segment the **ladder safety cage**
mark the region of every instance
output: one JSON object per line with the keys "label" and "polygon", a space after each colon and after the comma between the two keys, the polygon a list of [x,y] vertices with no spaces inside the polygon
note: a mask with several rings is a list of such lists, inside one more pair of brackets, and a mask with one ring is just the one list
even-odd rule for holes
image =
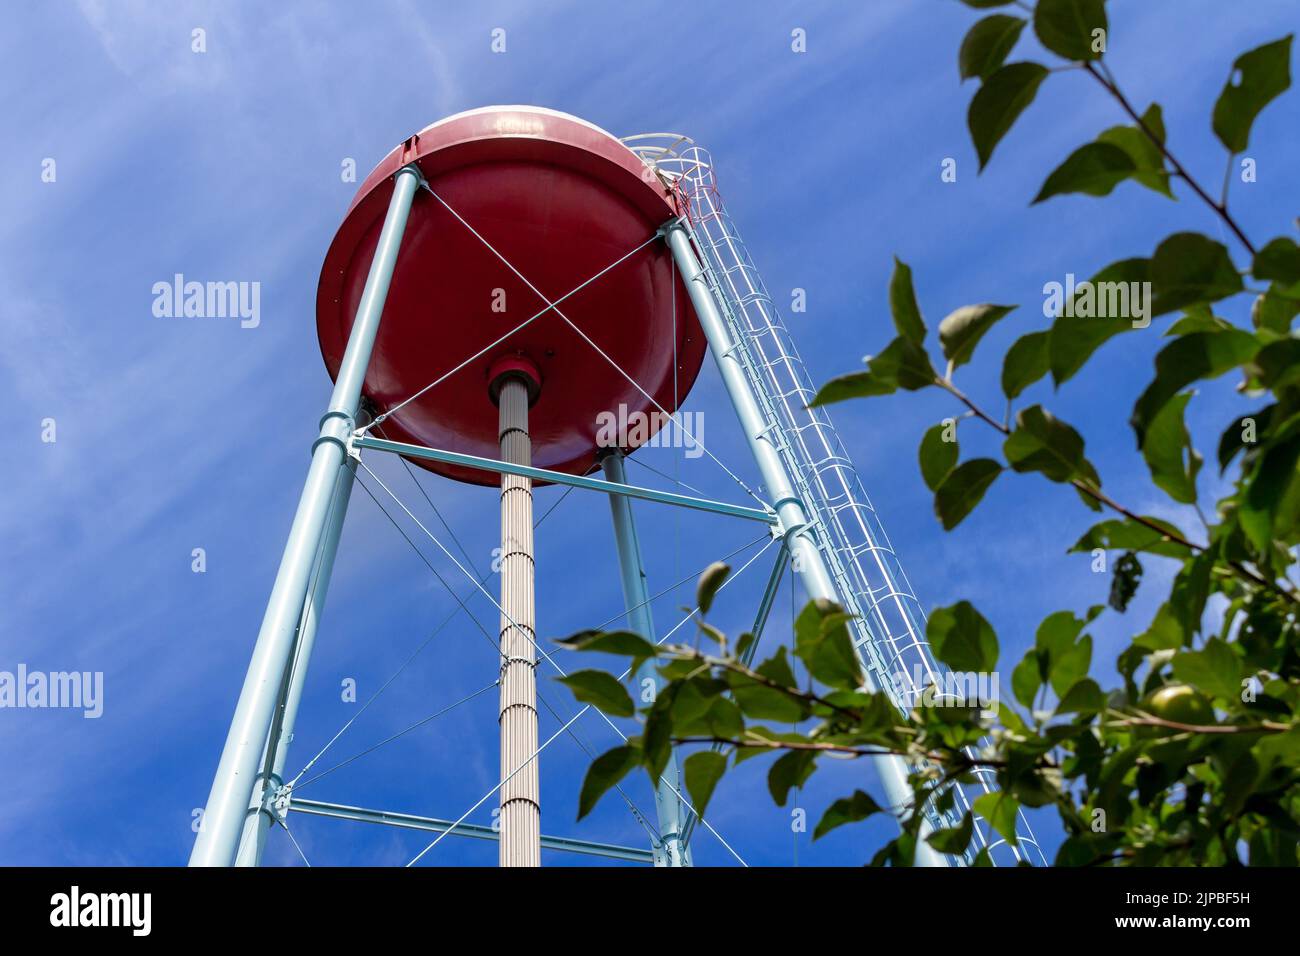
{"label": "ladder safety cage", "polygon": [[[623,140],[676,191],[687,231],[733,337],[742,366],[771,426],[766,434],[782,458],[811,519],[813,536],[829,567],[846,610],[856,616],[850,625],[861,662],[875,683],[906,714],[929,686],[946,689],[948,671],[936,663],[925,635],[925,613],[826,409],[809,406],[817,390],[718,190],[710,153],[678,134],[649,134]],[[1035,864],[1047,864],[1022,812],[1018,821],[1018,846],[1011,846],[976,816],[975,838],[965,857],[968,864],[985,847],[995,864],[1014,865],[1033,855]],[[958,786],[954,809],[943,815],[928,807],[925,814],[935,829],[957,826],[963,813],[971,808],[973,796]],[[986,773],[975,773],[977,795],[995,790]]]}

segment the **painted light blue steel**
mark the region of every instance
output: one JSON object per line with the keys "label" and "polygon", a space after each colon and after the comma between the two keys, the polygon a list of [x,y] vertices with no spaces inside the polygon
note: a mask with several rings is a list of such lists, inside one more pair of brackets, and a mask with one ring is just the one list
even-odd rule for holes
{"label": "painted light blue steel", "polygon": [[[779,427],[765,415],[738,354],[738,346],[728,328],[713,291],[693,247],[686,225],[680,221],[667,225],[665,235],[755,459],[772,504],[777,511],[794,566],[811,598],[828,599],[847,606],[850,602],[835,581],[813,533],[811,521],[778,448]],[[882,781],[888,799],[897,812],[910,805],[912,797],[906,762],[894,755],[880,755],[871,758]],[[922,841],[917,842],[916,860],[919,865],[946,866],[948,861]],[[864,670],[875,689],[883,689],[869,668]]]}
{"label": "painted light blue steel", "polygon": [[[826,410],[808,407],[815,393],[811,377],[717,189],[712,160],[707,151],[680,137],[670,137],[671,148],[642,155],[676,181],[690,212],[689,232],[734,341],[737,355],[772,431],[768,433],[812,519],[813,530],[846,609],[854,613],[855,642],[865,668],[872,670],[903,712],[910,709],[928,685],[942,686],[952,675],[935,662],[925,636],[925,612]],[[1024,815],[1019,815],[1017,846],[1011,846],[977,817],[973,851],[986,846],[995,865],[1029,859],[1047,865]],[[972,801],[963,788],[958,788],[955,812],[929,815],[938,826],[954,826]],[[975,793],[994,792],[991,769],[976,771]]]}
{"label": "painted light blue steel", "polygon": [[[750,632],[752,639],[740,658],[741,662],[746,666],[752,665],[768,619],[776,598],[789,556],[783,539],[779,552],[767,582],[755,616],[755,622]],[[683,831],[683,842],[689,852],[690,841],[698,818],[688,810]],[[720,752],[721,745],[716,743],[712,746],[713,752]]]}
{"label": "painted light blue steel", "polygon": [[491,472],[509,474],[611,494],[675,505],[697,510],[747,519],[771,525],[778,522],[777,516],[764,510],[678,494],[661,490],[613,482],[460,453],[380,439],[359,434],[352,440],[356,448],[379,450],[407,456],[476,468]]}
{"label": "painted light blue steel", "polygon": [[336,486],[322,541],[310,578],[309,592],[305,600],[294,652],[283,683],[284,691],[278,704],[267,746],[270,752],[263,757],[263,765],[244,826],[235,866],[248,867],[260,865],[270,830],[275,821],[274,799],[283,782],[289,746],[292,742],[307,672],[324,606],[355,477],[357,462],[350,458],[338,469]]}
{"label": "painted light blue steel", "polygon": [[311,463],[205,809],[190,860],[190,866],[229,866],[235,859],[284,678],[294,652],[296,632],[306,598],[312,570],[330,511],[340,465],[344,462],[358,411],[362,386],[413,198],[422,179],[416,167],[405,167],[395,174],[394,189],[354,322],[318,438],[313,447]]}
{"label": "painted light blue steel", "polygon": [[[452,835],[498,842],[500,835],[490,827],[390,811],[369,809],[295,798],[290,801],[289,810],[316,816],[393,826],[400,828],[439,833],[450,831]],[[542,835],[540,839],[542,848],[638,863],[653,863],[653,853],[643,849],[570,838]]]}
{"label": "painted light blue steel", "polygon": [[[642,561],[642,555],[629,499],[626,495],[609,494],[623,591],[630,629],[652,642],[656,641],[649,593]],[[655,855],[656,866],[687,866],[691,863],[683,841],[683,808],[679,794],[684,791],[676,754],[673,750],[657,784],[655,794],[660,845]],[[616,448],[602,459],[602,468],[609,482],[619,485],[627,484],[623,453]],[[654,661],[645,661],[634,676],[634,693],[639,694],[646,681],[652,681],[657,693],[663,683]]]}

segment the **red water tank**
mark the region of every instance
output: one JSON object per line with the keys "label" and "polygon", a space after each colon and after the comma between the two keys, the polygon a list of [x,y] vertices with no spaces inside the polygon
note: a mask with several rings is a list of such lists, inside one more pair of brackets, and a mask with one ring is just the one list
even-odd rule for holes
{"label": "red water tank", "polygon": [[[570,115],[538,107],[504,106],[471,110],[432,124],[391,152],[363,182],[325,257],[317,294],[317,325],[322,354],[331,377],[336,376],[399,168],[417,163],[433,192],[416,192],[362,392],[380,413],[398,405],[514,329],[580,284],[652,237],[677,211],[670,191],[636,154],[608,132]],[[637,386],[670,412],[675,411],[698,375],[705,349],[703,335],[665,243],[659,238],[557,306],[507,338],[382,422],[384,438],[493,458],[498,457],[497,410],[489,394],[488,370],[504,358],[522,357],[538,369],[543,382],[530,415],[534,466],[581,474],[595,467],[600,427],[609,419],[650,423],[630,437],[645,442],[663,417]],[[495,485],[495,475],[412,458],[422,466],[464,481]],[[538,291],[514,274],[492,249],[509,261]]]}

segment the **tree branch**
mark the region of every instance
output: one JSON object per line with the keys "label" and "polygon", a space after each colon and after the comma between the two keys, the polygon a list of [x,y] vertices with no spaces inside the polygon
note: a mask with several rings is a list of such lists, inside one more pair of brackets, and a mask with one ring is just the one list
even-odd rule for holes
{"label": "tree branch", "polygon": [[1257,250],[1228,211],[1226,204],[1226,188],[1224,201],[1215,201],[1187,171],[1167,147],[1162,138],[1156,136],[1146,125],[1113,80],[1106,77],[1091,63],[1084,63],[1084,69],[1096,79],[1117,101],[1123,109],[1171,165],[1176,175],[1187,183],[1192,189],[1224,222],[1253,258]]}
{"label": "tree branch", "polygon": [[[863,747],[808,741],[778,741],[759,736],[742,740],[717,736],[672,737],[673,744],[717,744],[739,748],[822,752],[827,753],[839,753],[855,756],[874,756],[891,755],[907,757],[915,759],[918,755],[909,751],[874,747]],[[1006,761],[967,757],[963,752],[962,757],[963,766],[996,768],[1006,766]],[[944,765],[945,755],[935,752],[930,752],[921,756],[937,764]]]}
{"label": "tree branch", "polygon": [[1168,720],[1150,715],[1146,715],[1139,717],[1128,717],[1122,720],[1108,722],[1108,726],[1120,727],[1131,726],[1146,726],[1166,728],[1188,733],[1207,734],[1286,733],[1293,729],[1292,725],[1271,721],[1262,721],[1258,724],[1245,725],[1233,724],[1194,725]]}
{"label": "tree branch", "polygon": [[[1146,517],[1131,511],[1088,483],[1079,479],[1071,479],[1070,484],[1082,493],[1126,518],[1155,532],[1167,539],[1194,552],[1203,552],[1207,546],[1195,543]],[[1241,578],[1272,591],[1294,604],[1300,605],[1300,596],[1238,561],[1228,561],[1227,565]],[[1010,428],[994,419],[977,405],[950,381],[936,377],[934,383],[950,393],[967,407],[972,414],[1005,436],[1011,436]]]}

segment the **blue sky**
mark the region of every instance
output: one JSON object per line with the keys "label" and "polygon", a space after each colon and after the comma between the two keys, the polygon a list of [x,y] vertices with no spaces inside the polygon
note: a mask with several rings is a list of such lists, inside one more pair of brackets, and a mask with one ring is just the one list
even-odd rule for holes
{"label": "blue sky", "polygon": [[[0,669],[104,671],[104,716],[90,721],[71,711],[0,710],[0,864],[178,864],[189,856],[192,812],[204,803],[330,387],[315,343],[314,298],[320,262],[356,186],[340,181],[340,163],[352,157],[362,173],[409,134],[450,113],[492,103],[532,103],[574,113],[617,134],[677,130],[712,148],[723,193],[778,303],[806,288],[808,311],[787,318],[817,380],[850,370],[891,338],[885,293],[894,252],[910,263],[930,323],[969,301],[1021,302],[959,374],[965,390],[999,408],[998,358],[1019,333],[1043,327],[1042,284],[1149,251],[1171,231],[1219,231],[1207,210],[1181,191],[1177,204],[1127,183],[1109,201],[1070,196],[1027,207],[1044,176],[1074,148],[1123,118],[1081,73],[1054,75],[979,178],[964,119],[973,86],[958,83],[955,51],[975,15],[954,2],[709,3],[109,3],[22,5],[0,40],[8,146],[0,152],[0,401],[10,414],[0,517]],[[1064,551],[1094,519],[1071,494],[1031,477],[1004,479],[955,534],[941,532],[914,460],[922,431],[954,409],[937,393],[841,405],[833,415],[925,606],[972,600],[999,630],[1006,678],[1046,613],[1103,602],[1110,582]],[[456,606],[363,492],[355,493],[289,765],[296,772],[358,709],[339,694],[348,677],[366,700]],[[1295,27],[1294,7],[1283,0],[1124,2],[1112,2],[1111,65],[1134,103],[1161,102],[1172,148],[1196,175],[1218,188],[1225,159],[1208,126],[1211,106],[1235,56]],[[317,799],[457,818],[494,784],[497,766],[493,691],[304,790]],[[1159,346],[1161,322],[1106,345],[1097,364],[1055,394],[1046,382],[1028,392],[1080,428],[1111,495],[1135,508],[1193,524],[1185,512],[1164,510],[1124,424]],[[607,621],[622,609],[606,506],[574,491],[538,531],[539,633],[552,638]],[[326,768],[493,681],[496,653],[462,614],[452,621],[317,765]],[[709,818],[747,863],[860,863],[885,839],[886,825],[849,828],[813,845],[768,798],[757,761],[720,788]],[[1233,207],[1257,242],[1289,230],[1300,137],[1294,93],[1264,112],[1251,135],[1259,182],[1233,185]],[[652,591],[661,589],[756,538],[750,526],[638,504]],[[575,825],[577,787],[589,758],[567,738],[542,755],[544,832],[640,845],[643,834],[617,796]],[[312,863],[401,864],[428,841],[419,834],[293,816],[294,832]],[[193,279],[261,282],[261,324],[153,316],[151,286],[179,272]],[[495,494],[420,475],[481,574],[497,541]],[[755,476],[710,362],[685,407],[706,413],[705,444],[752,484]],[[1155,566],[1128,615],[1105,614],[1095,629],[1105,673],[1125,637],[1145,627],[1166,569]],[[645,461],[715,496],[736,500],[734,484],[712,463],[656,448]],[[874,782],[868,767],[833,762],[795,800],[815,818],[832,797]],[[723,594],[715,622],[733,632],[748,627],[771,551]],[[1240,405],[1226,382],[1191,403],[1191,424],[1218,433]],[[447,838],[423,862],[491,864],[491,844]],[[425,520],[432,516],[395,460],[371,463]],[[694,589],[686,585],[654,605],[660,632],[678,620]],[[725,865],[735,859],[705,832],[693,842],[698,862]],[[594,716],[576,726],[596,753],[617,741]],[[462,595],[470,584],[424,540],[428,556]],[[575,708],[564,688],[542,681],[547,700],[566,716]],[[298,855],[278,833],[267,860],[294,865]],[[788,629],[792,596],[783,592],[769,639]],[[496,611],[479,595],[468,603],[491,632]],[[964,425],[964,454],[995,447]],[[1207,466],[1200,491],[1211,502],[1224,483]],[[648,785],[637,779],[628,796],[652,813]],[[940,182],[943,158],[957,159],[957,183]],[[807,54],[791,53],[793,28],[807,30]],[[507,53],[489,51],[494,27],[506,29]],[[206,549],[207,573],[191,572],[191,549]],[[207,53],[190,52],[193,28],[206,29]],[[1049,819],[1036,824],[1049,848],[1060,837]],[[57,442],[40,441],[45,418],[57,421]],[[56,160],[57,181],[41,182],[44,159]],[[633,481],[663,483],[634,464]],[[1243,321],[1245,299],[1224,311]],[[539,510],[559,496],[540,490]]]}

